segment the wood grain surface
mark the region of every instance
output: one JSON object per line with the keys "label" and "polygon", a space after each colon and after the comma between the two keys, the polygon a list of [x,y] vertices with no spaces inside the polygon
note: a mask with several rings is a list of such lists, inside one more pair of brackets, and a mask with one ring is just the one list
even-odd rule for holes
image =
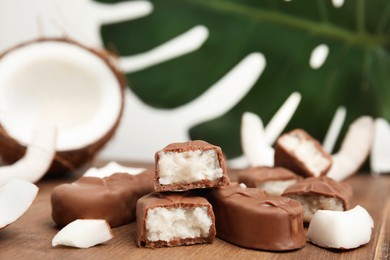
{"label": "wood grain surface", "polygon": [[[40,190],[37,197],[28,211],[16,222],[0,231],[0,259],[124,259],[389,259],[390,244],[390,175],[374,177],[368,174],[358,174],[346,181],[353,187],[354,195],[354,205],[358,204],[367,209],[373,218],[375,225],[371,241],[366,245],[353,250],[344,251],[332,250],[320,248],[309,243],[303,248],[298,250],[280,253],[246,249],[239,247],[218,239],[213,244],[208,244],[156,249],[137,248],[135,242],[136,223],[132,223],[118,228],[113,229],[114,238],[106,243],[87,249],[81,249],[66,247],[51,247],[51,240],[59,230],[51,218],[50,194],[53,188],[62,183],[71,182],[79,177],[79,172],[60,179],[45,179],[38,183]],[[236,171],[229,171],[232,180],[236,179]],[[140,165],[126,163],[135,167]],[[95,164],[103,164],[99,162]]]}

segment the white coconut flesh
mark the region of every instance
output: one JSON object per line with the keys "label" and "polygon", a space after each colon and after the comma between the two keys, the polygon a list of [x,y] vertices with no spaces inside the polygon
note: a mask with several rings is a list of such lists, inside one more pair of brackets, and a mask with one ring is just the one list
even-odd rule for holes
{"label": "white coconut flesh", "polygon": [[63,41],[41,41],[18,47],[7,53],[0,60],[0,123],[9,135],[23,145],[29,144],[34,129],[43,124],[53,125],[58,129],[56,147],[56,151],[67,151],[82,148],[94,143],[107,133],[117,121],[121,110],[122,98],[120,84],[114,72],[100,56],[78,45]]}
{"label": "white coconut flesh", "polygon": [[54,127],[46,126],[42,126],[42,127],[33,131],[33,135],[31,143],[28,146],[26,152],[22,158],[16,162],[14,164],[0,167],[0,185],[2,185],[14,178],[22,179],[31,182],[36,182],[42,178],[49,168],[54,158],[55,154],[56,130]]}
{"label": "white coconut flesh", "polygon": [[0,188],[0,228],[4,228],[18,219],[24,214],[31,205],[35,198],[38,192],[38,187],[35,185],[27,181],[18,179],[12,179]]}
{"label": "white coconut flesh", "polygon": [[372,218],[365,208],[359,206],[359,205],[352,209],[347,211],[342,211],[320,210],[315,213],[309,226],[307,235],[310,241],[322,247],[342,249],[349,249],[358,247],[369,242],[371,238],[372,228],[375,226]]}
{"label": "white coconut flesh", "polygon": [[116,173],[126,173],[130,175],[137,175],[145,171],[147,169],[143,168],[140,168],[126,167],[119,164],[113,161],[111,161],[104,166],[100,168],[91,167],[85,172],[83,176],[86,177],[96,177],[101,178],[108,177]]}
{"label": "white coconut flesh", "polygon": [[52,240],[52,246],[54,247],[60,245],[81,248],[88,248],[105,242],[113,238],[112,230],[106,220],[102,219],[77,219],[66,226],[57,233]]}

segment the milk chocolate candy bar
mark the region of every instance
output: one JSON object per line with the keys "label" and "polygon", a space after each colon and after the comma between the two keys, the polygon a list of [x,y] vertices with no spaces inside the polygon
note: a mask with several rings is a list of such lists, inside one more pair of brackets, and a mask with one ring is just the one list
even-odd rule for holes
{"label": "milk chocolate candy bar", "polygon": [[322,148],[321,144],[302,129],[296,129],[279,137],[275,145],[275,166],[280,166],[289,169],[295,173],[307,177],[315,177],[325,175],[330,169],[332,162],[331,156]]}
{"label": "milk chocolate candy bar", "polygon": [[256,249],[274,251],[283,251],[297,249],[303,247],[306,242],[306,238],[303,223],[303,210],[301,205],[296,201],[284,197],[271,195],[262,190],[251,188],[244,188],[238,186],[233,186],[221,187],[205,191],[205,195],[213,207],[216,220],[217,237],[242,247]]}
{"label": "milk chocolate candy bar", "polygon": [[229,181],[223,156],[220,147],[212,145],[204,141],[198,140],[181,143],[174,143],[155,153],[155,180],[154,185],[156,191],[183,191],[193,189],[213,187],[229,185]]}
{"label": "milk chocolate candy bar", "polygon": [[310,222],[314,214],[318,210],[327,210],[342,211],[349,210],[351,206],[352,192],[352,188],[347,183],[340,183],[332,179],[325,176],[313,177],[302,180],[287,188],[282,195],[289,198],[299,201],[302,205],[304,209],[304,222]]}
{"label": "milk chocolate candy bar", "polygon": [[256,188],[261,189],[271,194],[276,195],[281,195],[286,188],[291,185],[297,182],[301,178],[291,171],[282,167],[275,167],[257,166],[259,167],[254,167],[243,170],[238,174],[238,182],[243,183],[250,188]]}
{"label": "milk chocolate candy bar", "polygon": [[74,183],[58,185],[53,191],[51,196],[52,218],[59,226],[64,226],[77,219],[105,219],[111,227],[117,227],[131,222],[135,220],[136,206],[137,200],[144,195],[153,191],[153,173],[150,171],[146,171],[137,175],[133,175],[126,173],[117,173],[103,178],[93,177],[82,177]]}
{"label": "milk chocolate candy bar", "polygon": [[205,198],[201,197],[195,196],[188,192],[169,192],[161,193],[155,192],[140,198],[137,204],[137,245],[152,248],[170,246],[174,246],[189,245],[201,243],[209,243],[214,241],[216,233],[215,226],[215,218],[210,204]]}

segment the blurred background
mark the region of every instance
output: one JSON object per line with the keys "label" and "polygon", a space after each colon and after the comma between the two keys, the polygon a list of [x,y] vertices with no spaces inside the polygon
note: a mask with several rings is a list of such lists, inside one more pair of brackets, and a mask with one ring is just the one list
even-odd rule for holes
{"label": "blurred background", "polygon": [[[118,133],[101,155],[105,158],[152,161],[154,151],[162,148],[161,144],[186,138],[199,139],[221,146],[228,158],[235,158],[242,154],[240,143],[240,120],[243,112],[250,111],[260,115],[265,125],[292,92],[296,91],[302,94],[302,101],[286,129],[303,128],[322,142],[337,107],[345,106],[347,110],[346,120],[340,136],[344,136],[347,126],[360,115],[369,115],[390,119],[390,61],[389,57],[390,29],[390,2],[385,0],[367,1],[296,0],[288,1],[278,0],[260,1],[238,0],[161,0],[157,1],[77,0],[0,0],[0,52],[22,41],[45,36],[67,36],[94,47],[104,47],[120,57],[131,57],[148,51],[186,32],[195,26],[202,25],[208,30],[208,37],[198,48],[186,54],[143,69],[126,73],[128,84],[126,110]],[[180,109],[201,96],[216,82],[245,57],[252,52],[262,52],[266,60],[266,68],[250,90],[231,107],[226,107],[223,115],[202,122],[198,121],[186,124],[187,130],[180,125],[181,117],[171,117]],[[125,10],[130,2],[150,3],[151,8],[145,8],[131,19],[127,19]],[[317,46],[325,46],[326,51],[320,64],[310,65],[310,59]],[[224,99],[214,96],[215,103],[223,103]],[[214,105],[207,103],[211,111]]]}

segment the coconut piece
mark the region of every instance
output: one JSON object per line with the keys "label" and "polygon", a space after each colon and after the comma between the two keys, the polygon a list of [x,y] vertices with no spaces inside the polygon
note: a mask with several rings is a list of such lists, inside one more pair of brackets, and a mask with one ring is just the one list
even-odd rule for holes
{"label": "coconut piece", "polygon": [[40,180],[44,175],[47,171],[52,163],[55,153],[56,131],[54,127],[42,127],[39,129],[35,129],[33,137],[31,142],[27,148],[25,155],[19,160],[15,163],[11,165],[0,167],[0,186],[2,185],[11,179],[14,178],[22,179],[31,182],[36,182]]}
{"label": "coconut piece", "polygon": [[263,123],[260,117],[253,113],[249,112],[245,112],[242,117],[241,126],[241,143],[244,156],[248,161],[251,167],[262,166],[274,166],[274,150],[271,146],[289,122],[300,102],[302,96],[298,93],[294,91],[275,114],[264,129]]}
{"label": "coconut piece", "polygon": [[284,134],[280,137],[278,139],[275,146],[275,166],[280,166],[291,170],[297,174],[307,177],[317,177],[326,174],[330,168],[332,163],[332,157],[322,148],[321,144],[302,129],[296,129]]}
{"label": "coconut piece", "polygon": [[238,182],[243,183],[248,187],[261,189],[271,194],[276,195],[281,195],[285,189],[295,183],[301,178],[289,170],[281,167],[276,167],[274,168],[262,166],[254,167],[239,172],[238,177]]}
{"label": "coconut piece", "polygon": [[55,161],[49,171],[59,173],[77,168],[91,159],[96,153],[112,136],[119,123],[123,107],[123,92],[125,83],[123,74],[117,69],[108,53],[98,52],[66,39],[42,39],[20,45],[6,52],[0,56],[0,109],[1,113],[0,130],[0,154],[6,163],[13,163],[22,157],[35,129],[42,125],[53,125],[58,129],[57,136]]}
{"label": "coconut piece", "polygon": [[88,248],[107,241],[113,238],[113,234],[110,227],[106,221],[101,219],[79,219],[70,223],[58,232],[54,237],[52,241],[52,246],[62,245],[81,248]]}
{"label": "coconut piece", "polygon": [[377,174],[382,173],[390,173],[390,162],[389,158],[390,154],[390,126],[386,119],[382,118],[377,118],[375,121],[375,132],[371,155],[370,160],[370,164],[372,172]]}
{"label": "coconut piece", "polygon": [[8,181],[5,185],[1,187],[0,192],[0,228],[4,228],[15,221],[23,215],[31,205],[36,196],[38,192],[38,187],[35,185],[27,181],[18,179],[13,179]]}
{"label": "coconut piece", "polygon": [[126,173],[132,175],[137,175],[145,171],[147,169],[141,168],[126,167],[119,164],[116,162],[112,161],[108,163],[103,167],[99,168],[92,167],[87,170],[83,175],[83,177],[96,177],[101,178],[108,177],[114,174],[115,173]]}
{"label": "coconut piece", "polygon": [[170,144],[155,154],[155,177],[154,186],[156,191],[175,191],[213,187],[229,185],[230,181],[227,172],[221,148],[201,140],[196,140],[187,142]]}
{"label": "coconut piece", "polygon": [[290,198],[298,201],[302,204],[304,211],[304,222],[310,222],[315,212],[319,210],[327,210],[342,211],[349,210],[352,198],[352,190],[351,186],[345,183],[339,183],[332,179],[325,176],[319,177],[312,177],[304,179],[290,186],[283,192],[282,196]]}
{"label": "coconut piece", "polygon": [[335,115],[334,115],[330,125],[326,134],[322,145],[325,151],[329,152],[327,153],[332,153],[335,144],[337,140],[345,120],[346,114],[346,108],[342,106],[340,106],[336,111]]}
{"label": "coconut piece", "polygon": [[244,155],[247,159],[250,166],[254,167],[259,166],[273,166],[274,162],[274,151],[272,147],[266,142],[264,128],[262,121],[256,114],[249,112],[245,112],[242,117],[241,126],[241,142]]}
{"label": "coconut piece", "polygon": [[297,92],[293,92],[278,110],[271,119],[266,126],[264,130],[265,134],[266,142],[270,145],[274,144],[275,141],[279,136],[285,128],[294,114],[301,100],[301,94]]}
{"label": "coconut piece", "polygon": [[340,181],[345,179],[355,173],[361,166],[365,161],[370,153],[373,142],[375,130],[373,118],[368,116],[362,116],[357,119],[351,124],[338,152],[332,156],[333,163],[331,168],[327,174],[327,176],[335,180]]}
{"label": "coconut piece", "polygon": [[371,237],[372,229],[374,226],[373,220],[367,210],[359,205],[349,211],[339,212],[327,210],[320,210],[315,213],[310,223],[307,234],[310,241],[319,246],[327,248],[348,249],[356,248],[369,242]]}

